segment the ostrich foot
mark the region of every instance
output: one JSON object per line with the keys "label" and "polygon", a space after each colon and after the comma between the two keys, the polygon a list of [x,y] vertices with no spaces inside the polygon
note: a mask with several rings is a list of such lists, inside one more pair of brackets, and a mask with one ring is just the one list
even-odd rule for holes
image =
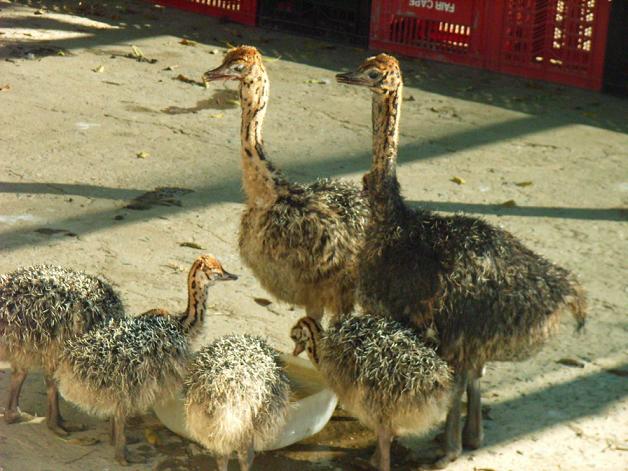
{"label": "ostrich foot", "polygon": [[120,454],[116,454],[115,458],[118,463],[123,466],[127,466],[131,464],[141,464],[146,462],[146,457],[140,455],[136,455],[129,452],[126,450]]}
{"label": "ostrich foot", "polygon": [[60,437],[68,437],[71,433],[84,431],[88,428],[83,424],[77,424],[73,425],[65,423],[63,420],[49,420],[48,423],[48,428],[54,433]]}
{"label": "ostrich foot", "polygon": [[470,430],[465,427],[462,433],[462,443],[465,448],[471,450],[475,450],[481,447],[483,443],[484,436],[483,431]]}
{"label": "ostrich foot", "polygon": [[23,412],[18,409],[18,410],[5,411],[4,416],[5,422],[8,424],[13,424],[27,422],[34,420],[38,416],[34,416],[25,412]]}
{"label": "ostrich foot", "polygon": [[448,451],[445,455],[439,458],[430,465],[428,469],[444,469],[451,463],[456,460],[461,455],[461,451]]}
{"label": "ostrich foot", "polygon": [[70,424],[66,423],[62,418],[60,425],[60,427],[64,430],[69,433],[80,432],[87,430],[88,427],[84,424],[78,423],[80,424]]}
{"label": "ostrich foot", "polygon": [[92,446],[101,443],[99,439],[92,437],[78,437],[68,438],[58,437],[68,444],[83,446]]}

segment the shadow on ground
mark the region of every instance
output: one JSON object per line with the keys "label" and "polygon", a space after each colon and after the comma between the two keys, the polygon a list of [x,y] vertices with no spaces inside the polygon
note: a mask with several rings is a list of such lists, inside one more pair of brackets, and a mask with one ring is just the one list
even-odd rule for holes
{"label": "shadow on ground", "polygon": [[[42,41],[29,41],[23,44],[10,44],[0,55],[8,58],[23,57],[26,50],[44,47],[70,51],[80,48],[100,48],[104,46],[127,46],[140,39],[160,35],[170,35],[189,38],[202,44],[221,47],[244,43],[256,45],[265,55],[335,71],[353,67],[361,62],[369,52],[359,48],[330,44],[307,38],[286,40],[287,34],[230,23],[225,23],[213,18],[155,6],[139,0],[130,1],[116,0],[104,3],[96,0],[48,0],[38,1],[24,0],[18,3],[44,9],[44,16],[10,22],[12,27],[34,28],[83,33],[85,37]],[[406,84],[437,94],[487,104],[538,116],[554,115],[562,125],[579,123],[628,133],[628,123],[624,118],[624,110],[617,100],[598,93],[456,66],[420,60],[401,60]],[[59,16],[46,17],[45,12],[74,14],[107,24],[114,30],[69,23]],[[182,15],[187,15],[191,29],[185,29],[173,20]],[[545,129],[545,122],[536,123],[537,130]]]}
{"label": "shadow on ground", "polygon": [[[151,5],[147,2],[115,0],[107,3],[81,0],[52,1],[52,0],[20,2],[43,10],[43,14],[32,18],[11,20],[11,26],[83,33],[85,37],[42,41],[7,41],[2,54],[10,61],[20,60],[31,51],[67,51],[71,53],[83,47],[96,53],[111,54],[100,48],[112,46],[129,50],[134,41],[158,35],[168,35],[191,38],[201,44],[224,47],[230,44],[249,43],[258,45],[266,55],[336,71],[361,62],[368,51],[339,45],[329,45],[311,39],[287,40],[285,34],[221,22],[215,19]],[[442,95],[489,104],[521,112],[526,115],[502,122],[475,127],[471,130],[453,132],[426,142],[414,142],[400,146],[399,164],[450,155],[458,149],[471,149],[501,141],[578,123],[626,132],[628,127],[621,100],[586,91],[492,74],[488,72],[417,60],[409,60],[402,63],[407,84]],[[114,224],[120,224],[197,209],[218,203],[241,201],[240,175],[230,174],[216,184],[211,184],[182,199],[182,204],[154,208],[150,211],[126,213],[124,206],[95,212],[84,216],[59,219],[50,224],[69,230],[79,235],[100,230]],[[503,207],[498,205],[448,202],[416,202],[417,205],[444,212],[462,211],[479,214],[595,220],[626,221],[626,210],[613,208]],[[120,189],[78,184],[74,185],[51,183],[6,183],[0,183],[0,192],[40,194],[44,193],[128,201],[151,189]],[[342,173],[361,172],[367,170],[371,157],[370,151],[354,155],[332,155],[327,158],[308,161],[306,165],[285,166],[286,174],[331,177]],[[191,113],[222,103],[219,109],[233,108],[233,91],[217,90],[211,100],[198,102],[194,107],[171,107],[160,111],[169,114]],[[3,232],[4,248],[14,248],[29,244],[35,245],[48,241],[25,237],[33,228],[21,228]],[[83,16],[108,25],[110,29],[73,24],[54,12]],[[186,24],[192,24],[192,28],[184,29],[174,19],[181,15],[187,15]],[[62,56],[55,54],[42,60],[63,60]],[[13,4],[2,4],[3,10],[15,8]]]}
{"label": "shadow on ground", "polygon": [[[561,423],[572,422],[593,415],[601,415],[612,405],[628,396],[627,380],[628,364],[615,368],[596,372],[562,383],[550,385],[526,395],[520,395],[514,399],[491,403],[489,419],[485,421],[485,448],[502,445],[526,436],[532,436]],[[325,428],[318,434],[285,449],[257,454],[256,463],[260,469],[272,469],[276,471],[293,471],[297,469],[305,471],[345,469],[361,470],[373,451],[375,444],[374,434],[339,409]],[[203,453],[190,455],[188,442],[163,429],[159,429],[160,442],[152,452],[142,438],[139,443],[131,448],[151,456],[158,456],[152,469],[166,471],[213,469],[213,458]],[[434,452],[434,445],[429,436],[418,440],[411,440],[414,453],[399,444],[393,445],[394,469],[398,471],[415,471],[421,458]],[[40,374],[32,374],[25,386],[28,393],[22,400],[23,410],[43,413],[45,406],[45,394]],[[130,424],[131,434],[141,436],[144,426],[152,427],[156,419],[132,420]],[[63,404],[63,409],[76,420],[76,412],[69,404]],[[90,418],[88,422],[95,426],[99,422]],[[100,447],[108,447],[107,443],[100,443]],[[595,393],[596,401],[589,400]],[[106,430],[106,424],[98,427]],[[46,427],[43,423],[37,427]],[[41,391],[33,392],[38,387]]]}

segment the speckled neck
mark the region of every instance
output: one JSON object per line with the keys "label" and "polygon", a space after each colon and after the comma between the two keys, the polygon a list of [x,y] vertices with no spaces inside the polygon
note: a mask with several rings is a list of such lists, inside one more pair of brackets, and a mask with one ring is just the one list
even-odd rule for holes
{"label": "speckled neck", "polygon": [[399,123],[401,108],[402,87],[401,83],[397,89],[380,93],[373,93],[372,110],[373,140],[373,154],[372,171],[376,172],[380,180],[388,178],[396,178],[396,162],[398,150],[399,132]]}
{"label": "speckled neck", "polygon": [[389,216],[394,209],[399,207],[400,195],[396,172],[396,166],[399,136],[399,123],[401,108],[401,100],[403,89],[401,82],[396,89],[373,94],[372,105],[373,145],[373,159],[370,172],[365,175],[364,184],[369,198],[372,215],[376,220]]}
{"label": "speckled neck", "polygon": [[248,205],[263,206],[273,203],[277,195],[277,188],[282,182],[281,176],[270,161],[266,157],[263,146],[262,129],[264,119],[269,98],[269,90],[270,86],[267,74],[263,65],[259,64],[251,74],[240,83],[240,99],[242,111],[241,134],[241,148],[243,172],[243,183]]}
{"label": "speckled neck", "polygon": [[309,338],[307,342],[306,348],[307,354],[310,360],[314,365],[318,366],[320,361],[319,352],[318,348],[320,344],[321,334],[322,329],[320,325],[316,320],[309,317],[302,318],[302,324],[304,328],[308,331]]}
{"label": "speckled neck", "polygon": [[182,320],[182,326],[188,331],[199,327],[203,324],[207,307],[208,292],[213,283],[207,277],[200,266],[192,268],[188,276],[188,303],[185,315]]}

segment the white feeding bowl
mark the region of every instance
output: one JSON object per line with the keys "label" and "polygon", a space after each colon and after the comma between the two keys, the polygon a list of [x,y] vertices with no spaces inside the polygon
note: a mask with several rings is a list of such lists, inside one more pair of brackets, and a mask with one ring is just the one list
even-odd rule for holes
{"label": "white feeding bowl", "polygon": [[[280,354],[282,359],[285,363],[285,369],[290,381],[294,398],[294,402],[287,415],[285,424],[275,440],[261,448],[256,447],[256,451],[273,450],[289,446],[319,432],[329,421],[337,405],[337,396],[325,386],[321,376],[310,362],[287,354]],[[181,436],[193,440],[188,434],[185,421],[184,399],[181,392],[174,399],[157,403],[153,408],[158,418],[168,429]]]}

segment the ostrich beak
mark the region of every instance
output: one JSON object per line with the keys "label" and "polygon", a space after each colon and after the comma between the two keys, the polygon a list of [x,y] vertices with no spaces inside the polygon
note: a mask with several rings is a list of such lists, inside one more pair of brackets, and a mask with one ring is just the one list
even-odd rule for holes
{"label": "ostrich beak", "polygon": [[337,74],[336,77],[337,82],[352,85],[369,86],[371,85],[362,75],[360,72],[348,72],[346,73]]}
{"label": "ostrich beak", "polygon": [[208,71],[203,74],[203,80],[207,82],[219,80],[223,79],[227,80],[232,79],[237,79],[233,75],[228,72],[226,64],[221,64],[220,66],[214,69]]}
{"label": "ostrich beak", "polygon": [[234,274],[230,273],[223,269],[223,274],[222,274],[220,279],[221,281],[236,280],[238,279],[238,276]]}
{"label": "ostrich beak", "polygon": [[305,348],[303,344],[299,343],[296,343],[293,352],[293,356],[297,356],[305,350]]}

